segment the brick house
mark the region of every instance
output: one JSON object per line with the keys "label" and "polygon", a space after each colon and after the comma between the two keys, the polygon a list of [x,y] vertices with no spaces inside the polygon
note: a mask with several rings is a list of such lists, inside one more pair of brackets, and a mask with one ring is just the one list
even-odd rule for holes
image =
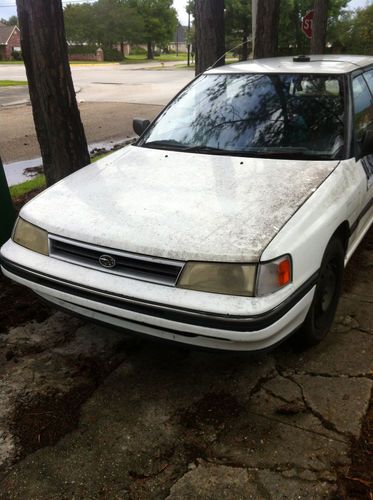
{"label": "brick house", "polygon": [[13,59],[12,52],[21,52],[20,31],[17,26],[9,26],[4,24],[0,22],[0,60],[9,60]]}

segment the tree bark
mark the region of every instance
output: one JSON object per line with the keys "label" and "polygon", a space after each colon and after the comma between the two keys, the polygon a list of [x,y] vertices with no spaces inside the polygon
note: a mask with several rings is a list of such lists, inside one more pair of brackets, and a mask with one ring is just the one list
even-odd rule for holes
{"label": "tree bark", "polygon": [[255,32],[253,54],[253,58],[258,58],[273,57],[277,55],[278,41],[279,22],[280,0],[252,0],[256,2],[256,9]]}
{"label": "tree bark", "polygon": [[147,59],[151,60],[154,59],[153,51],[152,47],[152,43],[153,42],[149,41],[147,43]]}
{"label": "tree bark", "polygon": [[90,159],[86,139],[77,104],[69,63],[61,0],[16,0],[21,34],[21,46],[27,75],[36,131],[41,150],[47,185],[50,185],[82,167],[90,163]]}
{"label": "tree bark", "polygon": [[196,43],[196,67],[195,71],[196,75],[200,74],[210,67],[220,66],[225,64],[225,59],[224,55],[225,51],[224,4],[224,0],[196,0],[195,7]]}
{"label": "tree bark", "polygon": [[323,54],[325,50],[328,13],[328,0],[314,0],[314,6],[313,29],[313,33],[311,41],[311,54]]}

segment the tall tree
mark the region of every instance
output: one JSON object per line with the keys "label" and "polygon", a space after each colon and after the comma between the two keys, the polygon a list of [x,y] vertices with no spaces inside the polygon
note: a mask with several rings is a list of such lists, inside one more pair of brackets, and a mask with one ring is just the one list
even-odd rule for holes
{"label": "tall tree", "polygon": [[251,16],[251,1],[247,0],[225,0],[225,6],[226,10],[225,23],[226,45],[227,49],[235,47],[241,43],[241,46],[237,48],[236,52],[240,55],[240,60],[247,60],[249,55],[249,35],[251,35],[251,25],[252,21]]}
{"label": "tall tree", "polygon": [[[301,31],[301,27],[302,17],[310,10],[314,8],[314,0],[281,0],[279,38],[279,48],[282,54],[287,54],[292,50],[297,53],[304,54],[310,52],[310,42]],[[328,14],[327,41],[332,43],[346,38],[345,25],[350,13],[345,10],[349,0],[329,0],[328,5]]]}
{"label": "tall tree", "polygon": [[225,51],[224,6],[224,0],[196,0],[195,5],[196,46],[196,66],[195,71],[197,75],[203,72],[209,67],[215,67],[225,64]]}
{"label": "tall tree", "polygon": [[64,11],[64,17],[67,41],[79,45],[86,44],[95,45],[99,44],[105,48],[112,49],[113,45],[124,41],[138,43],[144,41],[144,26],[143,19],[139,14],[136,9],[130,7],[125,0],[100,0],[90,4],[86,3],[82,4],[70,4],[65,6]]}
{"label": "tall tree", "polygon": [[139,15],[143,18],[144,26],[144,30],[142,34],[142,39],[147,43],[147,59],[154,59],[153,49],[155,44],[162,45],[170,41],[177,28],[177,16],[176,11],[173,6],[173,0],[127,0],[129,6],[136,8]]}
{"label": "tall tree", "polygon": [[7,20],[2,18],[1,17],[0,22],[4,24],[9,26],[13,26],[18,25],[18,20],[17,16],[13,15],[14,16],[10,16]]}
{"label": "tall tree", "polygon": [[256,13],[253,17],[253,23],[255,23],[254,36],[254,41],[253,58],[259,58],[272,57],[277,55],[279,26],[280,0],[253,0],[254,7],[252,11]]}
{"label": "tall tree", "polygon": [[313,32],[311,42],[311,54],[323,54],[325,49],[328,15],[328,0],[314,0]]}
{"label": "tall tree", "polygon": [[36,131],[41,150],[47,185],[50,185],[69,174],[90,163],[90,159],[86,139],[77,104],[68,58],[67,45],[65,35],[63,12],[61,0],[16,0],[21,34],[21,46],[27,75]]}

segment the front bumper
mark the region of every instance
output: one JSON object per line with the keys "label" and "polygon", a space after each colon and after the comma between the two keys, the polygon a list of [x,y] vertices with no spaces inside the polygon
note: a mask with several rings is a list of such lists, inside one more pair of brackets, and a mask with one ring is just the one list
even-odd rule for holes
{"label": "front bumper", "polygon": [[[300,326],[304,320],[312,302],[317,275],[315,275],[280,303],[261,312],[255,299],[244,298],[248,306],[254,302],[256,311],[250,315],[238,314],[234,311],[222,314],[216,311],[207,311],[202,308],[180,307],[169,300],[160,302],[154,300],[158,295],[153,295],[153,300],[130,296],[109,287],[110,277],[100,272],[86,269],[80,270],[79,266],[57,261],[22,248],[9,241],[2,249],[1,260],[1,269],[6,276],[30,288],[46,300],[58,306],[88,318],[131,331],[181,343],[226,350],[239,350],[250,351],[268,348],[280,342]],[[32,268],[8,258],[11,250],[34,259]],[[210,295],[199,292],[176,290],[187,296],[203,296]],[[61,266],[70,271],[70,280],[61,275]],[[151,286],[168,289],[168,293],[176,292],[175,288]],[[43,260],[49,269],[44,268],[39,265]],[[56,273],[51,274],[51,266],[56,266]],[[91,277],[91,281],[82,279],[85,275]],[[212,298],[222,300],[225,296],[216,296]],[[141,286],[149,288],[149,283]],[[227,301],[232,301],[232,297],[227,297]],[[119,278],[112,277],[113,282]],[[238,304],[243,300],[239,297]],[[97,280],[92,281],[95,275]]]}

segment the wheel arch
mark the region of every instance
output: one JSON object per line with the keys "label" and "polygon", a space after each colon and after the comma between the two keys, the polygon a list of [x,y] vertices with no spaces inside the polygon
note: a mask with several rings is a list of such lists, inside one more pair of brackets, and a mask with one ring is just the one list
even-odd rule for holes
{"label": "wheel arch", "polygon": [[343,245],[345,253],[347,252],[349,242],[350,234],[351,236],[350,226],[347,220],[344,220],[338,227],[335,231],[330,239],[331,240],[334,238],[339,238],[341,241]]}

